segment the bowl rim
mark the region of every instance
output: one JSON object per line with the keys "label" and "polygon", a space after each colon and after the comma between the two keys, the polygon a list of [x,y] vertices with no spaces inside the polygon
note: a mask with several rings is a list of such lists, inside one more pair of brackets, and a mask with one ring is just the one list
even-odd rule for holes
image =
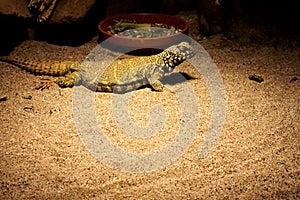
{"label": "bowl rim", "polygon": [[[98,25],[98,29],[103,34],[107,35],[107,39],[109,37],[113,37],[117,39],[136,40],[141,40],[141,39],[146,41],[149,40],[161,40],[161,39],[173,37],[179,34],[184,34],[189,28],[189,24],[184,20],[176,16],[172,15],[165,14],[161,13],[123,13],[125,14],[120,14],[107,17],[102,20]],[[126,16],[148,16],[146,15],[152,16],[154,15],[164,17],[172,18],[176,20],[181,22],[184,26],[183,29],[182,29],[176,33],[170,35],[153,38],[136,38],[126,37],[120,36],[116,34],[112,34],[108,32],[103,29],[103,23],[104,25],[107,21],[111,21],[115,19],[116,18],[122,18],[122,17],[126,18]]]}

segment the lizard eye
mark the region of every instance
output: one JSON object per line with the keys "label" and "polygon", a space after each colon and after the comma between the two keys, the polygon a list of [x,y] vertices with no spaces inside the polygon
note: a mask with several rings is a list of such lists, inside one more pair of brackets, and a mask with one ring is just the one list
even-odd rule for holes
{"label": "lizard eye", "polygon": [[182,52],[184,52],[188,50],[188,48],[184,46],[179,46],[178,49]]}

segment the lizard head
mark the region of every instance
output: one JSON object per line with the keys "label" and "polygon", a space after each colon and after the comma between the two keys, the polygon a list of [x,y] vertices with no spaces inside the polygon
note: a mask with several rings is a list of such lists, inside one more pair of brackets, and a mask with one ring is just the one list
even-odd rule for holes
{"label": "lizard head", "polygon": [[163,56],[162,56],[166,67],[170,68],[169,71],[170,71],[185,60],[194,56],[194,52],[190,44],[186,42],[182,42],[180,43],[172,46],[168,48],[163,52]]}
{"label": "lizard head", "polygon": [[191,46],[188,42],[181,42],[180,44],[173,46],[174,51],[177,56],[183,58],[181,59],[185,60],[194,56],[194,52],[192,47]]}

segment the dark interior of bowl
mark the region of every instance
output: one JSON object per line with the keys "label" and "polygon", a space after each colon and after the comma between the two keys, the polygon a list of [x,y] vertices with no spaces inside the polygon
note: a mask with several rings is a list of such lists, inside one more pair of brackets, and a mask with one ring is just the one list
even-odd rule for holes
{"label": "dark interior of bowl", "polygon": [[[171,45],[178,43],[182,38],[183,33],[187,34],[189,26],[185,21],[177,17],[169,15],[164,14],[142,13],[136,13],[132,14],[126,14],[115,16],[109,17],[100,22],[98,26],[103,40],[105,40],[100,44],[104,47],[116,51],[124,52],[144,50],[148,49],[163,49]],[[117,20],[123,20],[128,20],[133,21],[137,23],[151,23],[149,24],[160,23],[165,24],[169,26],[174,26],[179,29],[180,29],[180,33],[177,33],[165,36],[149,38],[124,37],[117,35],[113,35],[108,32],[108,26],[112,25]]]}
{"label": "dark interior of bowl", "polygon": [[138,23],[161,23],[178,27],[181,31],[179,32],[186,33],[188,30],[188,24],[183,20],[177,17],[169,15],[163,14],[142,13],[136,13],[134,14],[126,14],[109,17],[100,22],[98,27],[105,39],[108,37],[112,36],[112,34],[108,32],[108,26],[113,24],[115,20],[119,20],[123,19],[137,22]]}

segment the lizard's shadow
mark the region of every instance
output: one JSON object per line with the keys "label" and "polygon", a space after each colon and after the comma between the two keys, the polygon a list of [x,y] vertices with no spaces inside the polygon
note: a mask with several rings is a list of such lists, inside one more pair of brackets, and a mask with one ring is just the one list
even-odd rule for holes
{"label": "lizard's shadow", "polygon": [[[192,77],[186,73],[182,72],[174,72],[170,74],[165,76],[161,79],[161,81],[164,85],[166,84],[171,85],[175,85],[184,82],[188,80],[192,80],[197,78]],[[150,84],[148,84],[140,87],[137,89],[152,88]]]}
{"label": "lizard's shadow", "polygon": [[186,73],[182,72],[174,72],[168,75],[163,77],[161,81],[164,84],[174,85],[177,84],[184,82],[188,80],[197,79],[193,77],[192,77]]}

